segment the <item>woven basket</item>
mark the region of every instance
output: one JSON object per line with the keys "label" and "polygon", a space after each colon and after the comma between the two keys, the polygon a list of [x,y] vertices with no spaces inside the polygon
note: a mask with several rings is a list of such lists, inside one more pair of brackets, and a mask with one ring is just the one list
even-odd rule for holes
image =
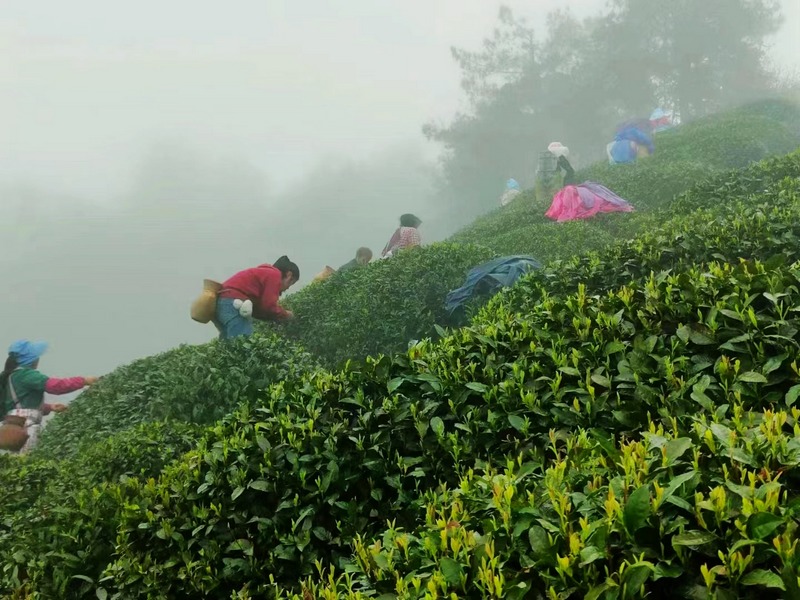
{"label": "woven basket", "polygon": [[316,282],[324,281],[336,272],[332,267],[326,266],[324,270],[314,277],[313,281]]}
{"label": "woven basket", "polygon": [[205,279],[202,293],[196,299],[191,306],[190,315],[193,320],[202,324],[207,324],[213,319],[216,311],[217,296],[222,287],[220,283],[209,279]]}
{"label": "woven basket", "polygon": [[29,436],[25,427],[5,422],[0,425],[0,449],[14,452],[18,452],[24,446],[27,441]]}

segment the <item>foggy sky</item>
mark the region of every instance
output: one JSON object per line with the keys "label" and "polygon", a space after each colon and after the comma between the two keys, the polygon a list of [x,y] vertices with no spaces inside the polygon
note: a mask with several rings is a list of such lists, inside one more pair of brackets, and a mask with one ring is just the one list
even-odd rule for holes
{"label": "foggy sky", "polygon": [[[379,252],[403,212],[416,212],[424,218],[423,238],[430,241],[449,233],[446,223],[437,222],[431,166],[439,149],[421,139],[420,126],[431,119],[448,120],[462,105],[458,72],[448,50],[452,45],[475,48],[494,26],[499,3],[487,0],[309,0],[305,1],[239,0],[234,3],[179,0],[118,3],[95,0],[0,0],[0,273],[7,285],[0,301],[0,346],[20,337],[45,338],[54,345],[42,369],[54,375],[101,374],[124,362],[184,343],[210,340],[215,330],[190,322],[187,310],[204,277],[223,278],[236,270],[288,254],[300,264],[305,282],[327,263],[337,268],[362,243]],[[775,40],[771,57],[785,67],[795,66],[800,32],[800,1],[785,0],[786,25]],[[568,5],[578,16],[592,13],[604,3],[598,0],[510,0],[505,3],[540,27],[548,10]]]}

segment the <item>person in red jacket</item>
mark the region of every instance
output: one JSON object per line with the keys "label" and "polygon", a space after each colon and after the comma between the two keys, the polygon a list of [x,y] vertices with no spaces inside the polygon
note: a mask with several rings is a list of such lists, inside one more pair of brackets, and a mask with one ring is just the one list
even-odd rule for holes
{"label": "person in red jacket", "polygon": [[299,278],[298,266],[283,255],[273,265],[265,264],[238,272],[223,283],[217,298],[216,315],[214,321],[222,340],[251,335],[254,330],[248,308],[252,303],[252,317],[261,320],[284,320],[293,317],[292,312],[282,308],[278,302],[281,293],[290,288]]}

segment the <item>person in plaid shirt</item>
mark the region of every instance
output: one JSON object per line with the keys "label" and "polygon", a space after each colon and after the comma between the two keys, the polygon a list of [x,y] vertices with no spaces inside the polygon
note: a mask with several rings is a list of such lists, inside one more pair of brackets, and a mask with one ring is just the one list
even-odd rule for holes
{"label": "person in plaid shirt", "polygon": [[400,226],[394,233],[384,249],[382,253],[382,258],[387,258],[394,255],[398,250],[421,245],[421,239],[418,228],[421,224],[421,220],[413,214],[405,214],[400,217]]}

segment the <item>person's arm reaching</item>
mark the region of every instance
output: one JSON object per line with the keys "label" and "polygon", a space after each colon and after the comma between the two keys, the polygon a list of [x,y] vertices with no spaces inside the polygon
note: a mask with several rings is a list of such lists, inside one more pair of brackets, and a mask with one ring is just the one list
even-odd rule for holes
{"label": "person's arm reaching", "polygon": [[86,378],[82,377],[74,377],[70,378],[49,378],[45,384],[45,392],[52,395],[62,395],[77,391],[86,386]]}
{"label": "person's arm reaching", "polygon": [[[62,395],[83,389],[84,387],[92,385],[99,379],[95,377],[74,377],[72,378],[48,378],[45,384],[44,391],[49,394],[54,395]],[[63,412],[67,407],[63,404],[52,404],[44,402],[42,406],[42,412],[46,415],[52,412]]]}

